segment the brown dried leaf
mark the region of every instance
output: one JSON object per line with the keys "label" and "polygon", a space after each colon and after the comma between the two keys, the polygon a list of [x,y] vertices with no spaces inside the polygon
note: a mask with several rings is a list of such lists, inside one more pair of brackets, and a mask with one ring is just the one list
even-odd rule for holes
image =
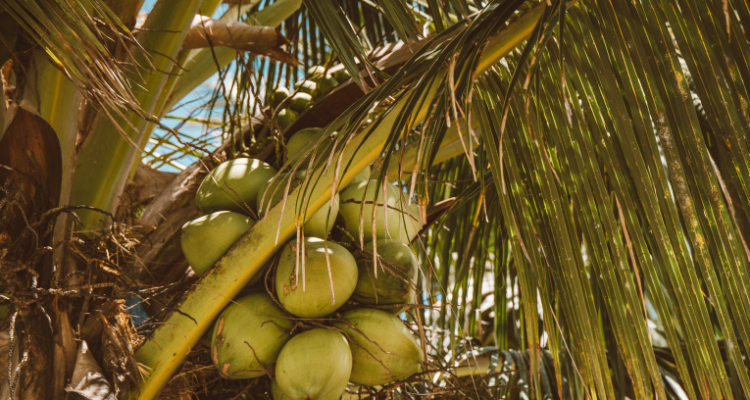
{"label": "brown dried leaf", "polygon": [[102,307],[102,312],[99,316],[102,327],[102,345],[104,352],[104,369],[115,376],[117,384],[127,382],[134,388],[139,384],[137,364],[134,353],[134,348],[138,338],[132,327],[129,316],[125,310],[125,301],[119,299],[105,303]]}
{"label": "brown dried leaf", "polygon": [[[60,194],[62,175],[62,159],[59,141],[54,129],[46,122],[28,102],[24,100],[20,104],[15,103],[10,106],[6,115],[6,127],[0,139],[0,187],[9,188],[13,185],[20,200],[16,201],[17,208],[13,208],[13,218],[4,226],[13,241],[24,231],[33,214],[39,215],[58,205]],[[0,203],[6,196],[0,191]]]}

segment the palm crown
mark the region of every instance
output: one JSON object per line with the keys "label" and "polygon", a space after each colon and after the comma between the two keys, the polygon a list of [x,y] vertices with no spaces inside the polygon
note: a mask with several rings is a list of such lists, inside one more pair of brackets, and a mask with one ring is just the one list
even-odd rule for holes
{"label": "palm crown", "polygon": [[[423,226],[412,246],[422,264],[419,287],[424,308],[412,309],[409,317],[432,347],[430,359],[453,373],[485,356],[490,373],[472,396],[519,396],[494,380],[511,379],[533,396],[623,398],[743,398],[750,395],[750,380],[744,355],[750,345],[750,248],[750,170],[748,97],[750,8],[743,1],[466,1],[333,0],[157,1],[148,15],[138,16],[142,1],[69,0],[24,2],[0,1],[2,81],[11,110],[25,104],[47,123],[60,148],[59,205],[85,206],[47,230],[52,246],[126,230],[138,237],[119,264],[120,278],[106,280],[118,289],[106,295],[127,297],[134,288],[175,286],[188,266],[176,245],[182,224],[199,216],[192,202],[202,178],[222,160],[246,157],[261,159],[285,174],[314,165],[294,190],[239,240],[187,293],[163,292],[162,310],[135,354],[144,376],[130,376],[132,397],[155,398],[219,314],[287,241],[301,237],[301,221],[332,204],[332,197],[369,167],[378,183],[394,184],[409,204],[416,203]],[[52,258],[63,266],[52,271],[41,260],[28,274],[42,277],[46,305],[55,288],[80,287],[83,266],[70,249]],[[13,213],[8,175],[2,175],[0,232],[9,233],[8,249],[34,237]],[[40,289],[3,273],[14,305],[31,304]],[[295,159],[287,149],[291,137],[309,127],[321,128]],[[19,129],[18,112],[5,114],[6,102],[0,102],[6,139]],[[315,79],[311,102],[294,111],[294,95]],[[5,259],[29,260],[36,244],[14,249]],[[397,388],[403,393],[437,388],[413,380]],[[439,383],[458,393],[467,389],[444,373]],[[58,204],[48,204],[27,216],[39,218]],[[79,319],[81,301],[70,307],[70,319]],[[205,81],[213,85],[203,98],[198,93]],[[0,150],[0,165],[14,159]],[[282,87],[293,96],[273,97]],[[57,331],[67,328],[54,318]],[[62,386],[50,383],[46,393]]]}

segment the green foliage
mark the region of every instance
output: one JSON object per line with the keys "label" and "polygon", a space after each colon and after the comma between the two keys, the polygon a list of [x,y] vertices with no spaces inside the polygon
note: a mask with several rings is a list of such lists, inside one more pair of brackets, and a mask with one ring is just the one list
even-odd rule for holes
{"label": "green foliage", "polygon": [[[290,172],[299,158],[286,159],[284,130],[309,116],[309,95],[292,91],[296,83],[335,66],[336,80],[343,84],[347,72],[364,93],[341,114],[331,117],[313,109],[322,131],[296,154],[331,142],[334,149],[297,187],[235,244],[185,297],[178,312],[169,315],[139,352],[138,359],[153,370],[141,397],[153,397],[226,304],[297,231],[295,221],[319,211],[359,173],[372,167],[374,199],[383,197],[384,180],[391,179],[404,207],[415,204],[426,227],[412,246],[422,265],[418,285],[425,308],[410,310],[410,320],[424,329],[432,345],[428,355],[453,368],[470,363],[470,355],[492,354],[491,369],[524,382],[525,388],[491,395],[543,397],[557,393],[572,398],[675,398],[674,381],[692,398],[744,398],[750,396],[750,378],[744,354],[750,353],[750,249],[750,150],[748,7],[741,1],[521,1],[428,0],[423,2],[330,0],[318,1],[278,0],[231,8],[225,17],[280,27],[301,65],[286,65],[219,48],[179,54],[178,44],[154,39],[171,57],[154,63],[170,68],[175,54],[188,71],[178,77],[139,80],[164,98],[133,96],[127,91],[107,97],[111,110],[131,103],[135,112],[122,125],[141,152],[147,140],[172,147],[165,155],[152,150],[144,156],[151,166],[177,165],[179,157],[216,149],[207,134],[220,136],[229,157],[265,154],[281,174]],[[98,87],[87,59],[117,70],[95,37],[93,24],[72,24],[88,8],[126,36],[130,33],[95,0],[69,2],[7,2],[6,12],[78,82]],[[152,135],[142,116],[164,116],[190,91],[218,71],[218,85],[204,105],[209,116],[183,118],[183,122],[202,124],[204,136],[193,139],[175,129],[162,136]],[[86,181],[89,173],[119,182],[94,197],[116,199],[137,157],[117,156],[117,172],[89,170],[76,178]],[[378,70],[384,47],[401,40],[412,46],[408,59],[387,72]],[[182,15],[162,17],[185,29],[198,3]],[[522,378],[509,372],[499,355],[528,371]],[[37,24],[42,17],[51,19],[60,33],[54,36]],[[267,96],[283,86],[293,96]],[[130,145],[112,129],[121,150]],[[90,149],[88,168],[100,162]],[[74,42],[74,38],[89,38],[90,44]]]}

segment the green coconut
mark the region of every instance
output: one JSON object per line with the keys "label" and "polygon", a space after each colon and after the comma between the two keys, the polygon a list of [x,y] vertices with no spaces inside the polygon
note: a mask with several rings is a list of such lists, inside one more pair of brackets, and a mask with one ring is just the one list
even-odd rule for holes
{"label": "green coconut", "polygon": [[[304,226],[305,236],[323,238],[328,236],[334,225],[339,209],[339,194],[335,194],[334,204],[330,208],[326,205],[307,218]],[[259,192],[255,203],[260,215],[264,215],[269,208],[269,203],[272,207],[283,200],[283,195],[289,178],[289,174],[282,174],[273,181],[269,179]],[[295,172],[290,185],[290,192],[300,184],[304,182],[307,171],[304,170]],[[297,205],[297,198],[292,196],[287,196],[286,209],[296,209]],[[328,217],[330,209],[330,219]]]}
{"label": "green coconut", "polygon": [[318,65],[310,67],[307,71],[307,79],[310,80],[317,81],[322,78],[326,75],[326,70],[324,66],[321,66]]}
{"label": "green coconut", "polygon": [[288,109],[282,109],[277,115],[276,120],[279,126],[282,130],[286,130],[298,117],[298,113],[292,110]]}
{"label": "green coconut", "polygon": [[299,92],[310,94],[312,96],[315,92],[316,91],[318,86],[317,83],[311,80],[303,80],[305,81],[300,81],[296,83],[295,82],[294,88],[298,90],[299,90]]}
{"label": "green coconut", "polygon": [[318,83],[317,88],[313,94],[314,97],[317,98],[323,97],[325,95],[334,88],[339,85],[339,81],[332,77],[325,77],[320,79]]}
{"label": "green coconut", "polygon": [[[341,193],[341,200],[340,211],[345,221],[346,229],[352,237],[358,240],[362,230],[363,240],[366,244],[375,238],[380,239],[395,239],[407,244],[412,241],[421,228],[418,210],[415,204],[413,208],[406,204],[406,195],[401,193],[396,186],[389,184],[383,187],[374,179],[366,182],[361,182],[350,186]],[[376,216],[374,220],[372,214],[374,205],[377,204]],[[376,234],[373,238],[373,220],[376,228]],[[385,200],[386,207],[384,207],[384,188],[386,193]]]}
{"label": "green coconut", "polygon": [[317,328],[296,335],[286,344],[279,355],[275,370],[275,377],[279,390],[292,400],[334,400],[339,398],[345,391],[352,369],[352,353],[344,336],[339,331]]}
{"label": "green coconut", "polygon": [[[297,316],[305,318],[314,318],[326,316],[335,311],[348,300],[355,288],[357,280],[357,268],[355,259],[347,249],[335,243],[314,237],[306,237],[304,241],[304,265],[302,251],[300,251],[300,265],[297,265],[297,241],[293,240],[287,243],[282,251],[276,273],[275,288],[277,296],[286,310]],[[330,275],[328,266],[327,259],[330,263]]]}
{"label": "green coconut", "polygon": [[[289,181],[289,174],[283,173],[277,177],[268,179],[262,186],[258,192],[255,205],[259,212],[259,216],[263,216],[269,208],[269,203],[272,207],[283,199],[284,191]],[[290,185],[290,191],[303,182],[306,176],[306,170],[302,170],[294,173]],[[287,207],[294,207],[296,202],[296,198],[287,197]]]}
{"label": "green coconut", "polygon": [[294,324],[265,292],[257,292],[236,300],[225,309],[216,321],[212,335],[211,350],[211,359],[222,377],[232,379],[244,379],[258,377],[264,375],[268,372],[265,368],[272,368],[283,347],[291,338],[290,332]]}
{"label": "green coconut", "polygon": [[337,81],[342,82],[351,78],[351,76],[347,69],[342,69],[333,74],[333,76]]}
{"label": "green coconut", "polygon": [[[305,155],[305,152],[312,142],[317,139],[321,128],[306,128],[297,132],[286,142],[287,152],[289,159],[295,161]],[[319,145],[315,157],[315,164],[320,165],[326,162],[333,148],[333,140],[329,138],[325,138]],[[305,169],[309,167],[312,155],[308,154],[306,159],[302,162],[301,167]]]}
{"label": "green coconut", "polygon": [[206,176],[199,187],[195,198],[196,204],[203,214],[207,214],[217,211],[232,211],[242,213],[248,213],[245,207],[253,207],[258,191],[266,181],[276,174],[276,170],[268,164],[259,160],[247,158],[241,158],[223,162]]}
{"label": "green coconut", "polygon": [[[413,302],[415,289],[418,278],[419,264],[417,259],[409,247],[400,241],[384,239],[380,239],[375,242],[368,243],[356,255],[359,273],[357,286],[351,298],[360,303],[378,305],[401,304],[409,304]],[[374,243],[375,243],[378,257],[377,278],[373,266]],[[386,311],[398,314],[407,307],[396,307],[386,309]]]}
{"label": "green coconut", "polygon": [[326,238],[333,228],[337,216],[339,211],[339,204],[340,200],[338,192],[334,197],[334,201],[332,205],[328,202],[324,206],[307,218],[304,227],[305,235],[311,237]]}
{"label": "green coconut", "polygon": [[273,108],[275,108],[279,106],[289,95],[290,94],[287,88],[283,87],[279,87],[281,88],[278,88],[272,93],[271,98],[271,104]]}
{"label": "green coconut", "polygon": [[306,111],[308,107],[312,102],[312,95],[304,92],[299,92],[294,94],[291,99],[289,103],[289,108],[300,113]]}
{"label": "green coconut", "polygon": [[272,398],[275,400],[290,400],[292,399],[288,396],[284,394],[284,393],[279,386],[276,380],[277,379],[272,379],[271,382],[271,390]]}
{"label": "green coconut", "polygon": [[371,167],[368,166],[357,174],[349,184],[347,187],[355,186],[362,182],[366,182],[370,180],[371,172]]}
{"label": "green coconut", "polygon": [[182,228],[181,241],[181,246],[186,259],[197,275],[202,275],[215,264],[218,260],[229,248],[238,239],[255,224],[254,220],[244,214],[228,211],[218,211],[195,219],[184,224]]}
{"label": "green coconut", "polygon": [[419,371],[424,358],[423,352],[413,335],[399,318],[387,312],[373,309],[359,309],[343,313],[341,317],[349,323],[336,323],[335,326],[343,330],[352,342],[350,347],[352,352],[353,366],[350,378],[352,382],[364,385],[382,385],[397,380],[404,379]]}

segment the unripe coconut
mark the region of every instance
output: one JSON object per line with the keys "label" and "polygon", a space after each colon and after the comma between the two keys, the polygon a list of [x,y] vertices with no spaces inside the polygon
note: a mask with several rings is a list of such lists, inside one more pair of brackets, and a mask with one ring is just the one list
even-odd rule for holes
{"label": "unripe coconut", "polygon": [[340,84],[334,77],[323,77],[318,83],[317,88],[313,94],[314,98],[318,98],[322,97],[334,88]]}
{"label": "unripe coconut", "polygon": [[287,88],[283,87],[279,87],[281,88],[278,88],[272,93],[271,98],[271,104],[273,108],[275,108],[279,106],[289,95],[290,94]]}
{"label": "unripe coconut", "polygon": [[285,130],[297,119],[298,115],[295,111],[288,109],[283,109],[276,115],[276,120],[279,126],[283,130]]}
{"label": "unripe coconut", "polygon": [[245,207],[253,207],[259,189],[269,179],[276,174],[276,170],[268,164],[259,160],[247,158],[241,158],[227,161],[221,164],[207,175],[202,182],[196,194],[195,200],[198,207],[204,214],[222,210],[248,213]]}
{"label": "unripe coconut", "polygon": [[198,218],[188,222],[182,226],[181,246],[186,259],[197,275],[202,275],[215,264],[222,255],[249,229],[255,224],[254,220],[244,214],[228,211],[218,211]]}
{"label": "unripe coconut", "polygon": [[316,65],[318,66],[313,66],[308,69],[307,72],[307,79],[310,80],[316,81],[322,78],[326,75],[326,70],[324,66],[322,66]]}
{"label": "unripe coconut", "polygon": [[[349,385],[349,389],[342,396],[339,400],[360,400],[374,397],[371,394],[370,389],[362,385],[351,384],[353,385]],[[372,387],[375,391],[379,391],[383,386],[377,385]]]}
{"label": "unripe coconut", "polygon": [[[268,179],[263,185],[258,192],[255,203],[259,216],[263,216],[269,208],[270,203],[271,208],[283,199],[284,191],[289,181],[289,174],[285,173],[277,177]],[[303,182],[306,176],[306,170],[295,171],[292,177],[289,190],[291,191],[301,183]],[[288,196],[286,208],[295,208],[296,199]]]}
{"label": "unripe coconut", "polygon": [[362,182],[366,182],[370,180],[371,172],[371,167],[368,166],[357,174],[349,184],[347,187],[355,186]]}
{"label": "unripe coconut", "polygon": [[[359,303],[380,305],[397,304],[407,304],[412,303],[419,272],[419,262],[409,247],[401,242],[394,240],[380,239],[375,242],[371,242],[365,245],[362,250],[356,254],[358,269],[358,284],[351,298]],[[378,257],[377,278],[373,266],[373,259],[374,245],[375,243]],[[391,313],[400,313],[405,307],[385,309]]]}
{"label": "unripe coconut", "polygon": [[294,88],[299,90],[299,92],[310,94],[312,96],[317,89],[317,83],[313,81],[309,80],[306,80],[295,83]]}
{"label": "unripe coconut", "polygon": [[293,95],[289,103],[289,108],[300,113],[306,111],[308,107],[312,101],[312,97],[309,93],[299,92]]}
{"label": "unripe coconut", "polygon": [[335,224],[335,221],[339,211],[339,194],[337,193],[334,198],[333,205],[330,205],[330,198],[324,206],[307,218],[304,227],[305,235],[311,237],[326,238]]}
{"label": "unripe coconut", "polygon": [[[326,242],[322,239],[307,236],[304,241],[304,249],[300,249],[300,265],[297,265],[297,241],[293,240],[286,244],[281,254],[276,274],[276,294],[282,304],[290,313],[303,318],[315,318],[325,316],[335,311],[347,301],[354,290],[357,280],[357,268],[355,259],[347,249],[333,242]],[[304,250],[304,265],[302,265],[303,257],[302,250]],[[330,275],[327,260],[330,262]]]}
{"label": "unripe coconut", "polygon": [[271,390],[272,398],[275,400],[291,400],[290,396],[286,396],[280,388],[276,380],[277,379],[272,379],[271,384]]}
{"label": "unripe coconut", "polygon": [[[339,194],[336,193],[333,206],[329,207],[328,203],[316,212],[306,218],[306,222],[304,226],[305,236],[321,238],[327,237],[335,224],[335,220],[339,210]],[[283,200],[283,195],[289,178],[289,174],[282,174],[273,181],[269,180],[260,190],[256,201],[256,206],[259,211],[259,215],[264,215],[269,208],[269,203],[272,207]],[[295,172],[290,185],[290,192],[300,184],[304,182],[307,171],[304,170]],[[298,209],[297,197],[293,196],[287,196],[287,201],[285,209]],[[328,217],[330,209],[330,218]]]}
{"label": "unripe coconut", "polygon": [[333,74],[333,77],[339,82],[343,82],[348,79],[352,77],[351,76],[348,71],[349,70],[343,69],[342,69]]}
{"label": "unripe coconut", "polygon": [[339,331],[317,328],[296,335],[284,346],[278,358],[275,370],[275,379],[281,392],[292,400],[334,400],[339,398],[345,391],[352,369],[352,354],[348,343],[343,335]]}
{"label": "unripe coconut", "polygon": [[341,322],[334,325],[343,330],[352,342],[350,346],[353,359],[353,367],[350,380],[355,383],[366,385],[381,385],[408,377],[420,370],[424,355],[421,348],[412,334],[398,317],[384,311],[372,309],[357,309],[343,314],[342,318],[357,330]]}
{"label": "unripe coconut", "polygon": [[[310,145],[312,140],[316,140],[321,128],[305,128],[293,134],[286,144],[288,157],[291,160],[295,161],[305,155],[305,151]],[[318,146],[315,156],[315,164],[319,165],[326,162],[333,148],[333,140],[329,138],[325,138]],[[308,168],[313,154],[308,154],[306,159],[302,163],[300,168]]]}
{"label": "unripe coconut", "polygon": [[211,356],[214,364],[222,377],[232,379],[246,379],[264,375],[268,372],[264,368],[272,368],[282,348],[291,338],[290,331],[294,324],[265,292],[257,292],[241,298],[228,306],[217,319],[213,330],[211,348]]}
{"label": "unripe coconut", "polygon": [[[362,182],[350,186],[341,193],[341,200],[340,211],[345,221],[346,228],[352,237],[359,240],[361,228],[365,244],[373,240],[373,234],[372,230],[373,222],[372,211],[377,203],[376,217],[374,221],[377,239],[392,239],[401,241],[407,244],[415,237],[421,228],[417,207],[409,207],[406,203],[406,195],[401,193],[395,186],[388,184],[383,187],[374,179],[367,182]],[[386,193],[384,204],[384,189]]]}

